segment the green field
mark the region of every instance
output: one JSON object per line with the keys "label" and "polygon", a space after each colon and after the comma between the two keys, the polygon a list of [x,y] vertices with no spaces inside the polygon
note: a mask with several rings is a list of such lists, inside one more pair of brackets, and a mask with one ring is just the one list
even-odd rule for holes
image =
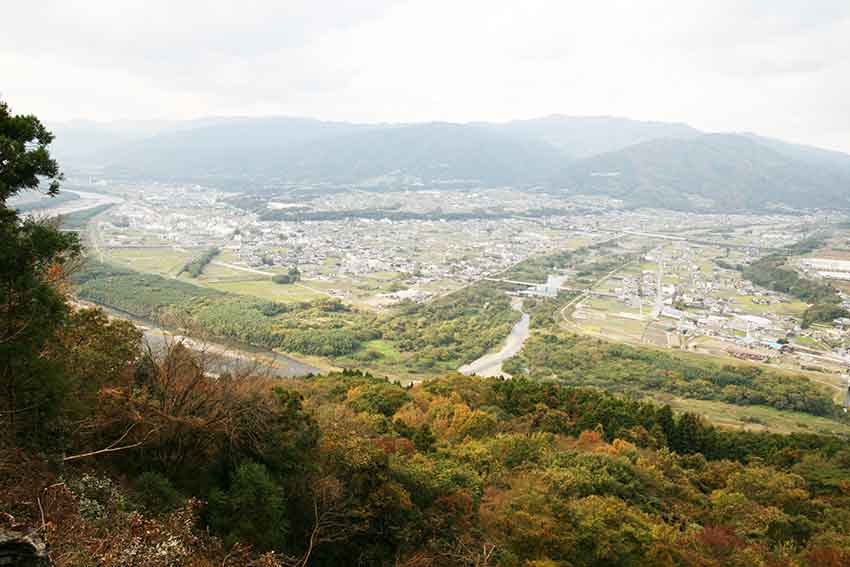
{"label": "green field", "polygon": [[[606,319],[600,320],[590,320],[581,323],[580,328],[582,332],[603,337],[610,340],[636,343],[640,342],[640,338],[643,334],[646,327],[646,323],[641,321],[627,319],[616,317],[607,317]],[[666,346],[666,340],[662,336],[663,343],[658,343]]]}
{"label": "green field", "polygon": [[108,261],[117,265],[138,271],[167,276],[175,276],[180,270],[197,252],[190,249],[180,250],[162,247],[146,247],[142,248],[112,248],[108,250],[107,255]]}
{"label": "green field", "polygon": [[199,279],[207,281],[212,280],[233,279],[242,280],[248,278],[254,278],[258,279],[264,277],[257,274],[252,274],[245,271],[211,263],[205,267],[205,269]]}
{"label": "green field", "polygon": [[327,295],[307,288],[302,284],[277,284],[268,279],[259,280],[225,281],[212,282],[203,278],[198,281],[200,285],[221,291],[243,295],[248,295],[277,302],[288,303],[310,301],[327,297]]}
{"label": "green field", "polygon": [[61,227],[65,230],[78,230],[83,228],[90,220],[113,207],[114,203],[107,203],[88,209],[75,212],[62,216],[61,221]]}
{"label": "green field", "polygon": [[356,306],[370,309],[374,308],[368,302],[377,295],[397,291],[407,287],[403,282],[404,275],[396,272],[375,272],[370,274],[357,277],[328,281],[312,281],[308,284],[313,289],[326,292],[332,295],[340,295],[346,302]]}
{"label": "green field", "polygon": [[309,289],[312,285],[299,283],[293,284],[277,284],[271,281],[271,276],[276,270],[268,270],[269,276],[265,276],[235,267],[221,265],[217,262],[236,264],[239,260],[232,250],[224,249],[219,256],[206,266],[199,278],[191,278],[185,274],[177,276],[182,267],[199,253],[199,250],[158,247],[144,247],[140,248],[113,248],[108,251],[108,260],[115,265],[147,273],[173,278],[210,289],[285,303],[310,301],[327,297],[321,290]]}
{"label": "green field", "polygon": [[662,397],[658,400],[668,404],[676,410],[698,413],[720,427],[753,431],[769,431],[779,433],[812,433],[850,435],[850,425],[833,420],[804,413],[789,411],[781,411],[765,406],[741,406],[715,401]]}
{"label": "green field", "polygon": [[799,300],[791,299],[786,302],[780,302],[768,304],[759,304],[753,302],[754,297],[750,296],[733,295],[732,299],[736,307],[750,314],[761,315],[771,313],[782,316],[787,316],[800,317],[809,305]]}
{"label": "green field", "polygon": [[590,241],[590,239],[582,237],[578,237],[567,240],[564,244],[564,247],[568,250],[577,250],[587,245]]}
{"label": "green field", "polygon": [[378,353],[382,356],[381,361],[387,363],[397,363],[402,359],[402,355],[394,346],[391,342],[379,339],[366,342],[363,346],[366,350],[370,350]]}
{"label": "green field", "polygon": [[829,348],[821,343],[813,337],[803,336],[802,335],[794,337],[793,342],[799,345],[815,349],[831,350]]}

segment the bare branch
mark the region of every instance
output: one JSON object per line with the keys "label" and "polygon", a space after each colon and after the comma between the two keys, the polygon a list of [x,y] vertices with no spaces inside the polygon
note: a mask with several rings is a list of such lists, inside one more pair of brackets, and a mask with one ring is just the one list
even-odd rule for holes
{"label": "bare branch", "polygon": [[116,446],[121,440],[127,436],[135,424],[133,424],[124,434],[124,435],[104,449],[68,456],[63,458],[63,462],[85,458],[102,454],[110,453],[142,446],[147,440],[157,429],[153,429],[148,432],[142,440],[128,445],[120,446]]}

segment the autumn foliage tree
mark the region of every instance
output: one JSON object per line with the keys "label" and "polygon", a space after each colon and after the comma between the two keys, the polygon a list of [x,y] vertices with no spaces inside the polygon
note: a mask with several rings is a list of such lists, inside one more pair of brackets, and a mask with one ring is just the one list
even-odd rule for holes
{"label": "autumn foliage tree", "polygon": [[[707,388],[715,382],[749,382],[754,391],[770,390],[777,376],[725,368],[694,369],[666,356],[633,348],[607,346],[561,333],[530,342],[531,363],[546,366],[544,378],[486,379],[452,374],[408,387],[356,369],[284,380],[263,375],[257,366],[236,364],[191,326],[194,317],[172,312],[171,324],[194,339],[166,335],[145,344],[139,330],[96,309],[76,309],[66,302],[66,275],[80,249],[77,241],[49,224],[21,219],[6,201],[19,191],[39,188],[53,195],[60,176],[46,149],[51,137],[35,118],[14,116],[0,103],[0,497],[0,528],[33,533],[46,540],[56,566],[153,567],[322,567],[356,565],[395,567],[564,567],[641,566],[722,567],[836,567],[850,564],[850,456],[846,438],[813,433],[784,435],[719,429],[700,417],[651,402],[568,385],[568,371],[585,384],[611,370],[653,381],[660,367],[694,377]],[[452,300],[427,330],[456,340],[466,304]],[[237,319],[249,326],[261,313],[236,304],[216,318],[224,326]],[[422,327],[395,328],[414,348]],[[485,326],[498,319],[495,303],[491,315],[474,324]],[[345,307],[328,304],[324,316]],[[286,306],[267,304],[275,314]]]}

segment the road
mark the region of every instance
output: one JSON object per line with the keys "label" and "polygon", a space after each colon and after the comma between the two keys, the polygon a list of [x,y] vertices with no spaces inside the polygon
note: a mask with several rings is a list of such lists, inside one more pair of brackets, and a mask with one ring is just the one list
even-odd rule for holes
{"label": "road", "polygon": [[636,261],[637,260],[632,260],[625,263],[604,275],[593,283],[587,290],[583,290],[579,295],[565,305],[560,311],[563,321],[567,326],[574,325],[565,312],[575,304],[585,299],[590,295],[603,295],[605,292],[593,292],[592,288],[597,286],[607,279]]}
{"label": "road", "polygon": [[659,259],[657,263],[656,297],[655,306],[652,315],[653,318],[659,318],[663,309],[663,257],[661,257],[659,251]]}
{"label": "road", "polygon": [[661,233],[650,233],[637,231],[605,229],[600,228],[596,231],[603,232],[614,232],[623,235],[639,236],[647,238],[685,242],[705,246],[711,246],[724,248],[748,250],[752,249],[764,251],[773,251],[781,249],[781,247],[757,245],[738,244],[700,239],[696,238],[678,236]]}

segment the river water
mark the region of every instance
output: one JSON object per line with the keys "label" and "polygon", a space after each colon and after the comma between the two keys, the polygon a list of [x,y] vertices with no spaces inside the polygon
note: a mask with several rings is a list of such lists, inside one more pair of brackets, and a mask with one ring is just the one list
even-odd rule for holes
{"label": "river water", "polygon": [[170,344],[180,340],[186,346],[198,352],[203,352],[208,359],[207,363],[211,371],[219,374],[227,372],[236,375],[247,372],[253,375],[262,375],[282,378],[303,376],[320,373],[320,369],[273,351],[242,346],[238,348],[222,344],[196,340],[189,337],[174,335],[160,329],[143,329],[145,341],[154,352],[161,352]]}
{"label": "river water", "polygon": [[23,217],[41,217],[45,216],[49,217],[62,216],[83,211],[107,204],[117,204],[121,203],[125,200],[120,197],[103,193],[96,193],[88,191],[62,189],[62,193],[72,193],[77,195],[79,199],[61,202],[53,205],[48,198],[43,201],[44,206],[24,213]]}
{"label": "river water", "polygon": [[515,324],[505,342],[499,351],[488,353],[469,364],[462,366],[457,370],[466,375],[475,375],[487,377],[503,376],[510,377],[507,373],[503,372],[502,367],[503,362],[519,353],[530,334],[530,318],[528,314],[522,311],[523,300],[514,296],[511,303],[512,308],[522,313],[520,320]]}
{"label": "river water", "polygon": [[[131,321],[143,331],[145,340],[154,351],[161,350],[170,342],[181,340],[187,346],[196,350],[203,350],[210,358],[209,364],[214,372],[221,373],[251,369],[256,373],[279,377],[294,377],[320,373],[320,369],[300,361],[267,349],[242,344],[219,341],[214,343],[173,334],[148,321],[139,319],[127,312],[104,305],[98,305],[110,316]],[[90,192],[65,190],[78,194],[80,199],[61,204],[57,206],[33,210],[30,214],[39,214],[52,216],[69,214],[106,204],[116,204],[124,201],[120,197]],[[83,306],[89,302],[80,302]]]}
{"label": "river water", "polygon": [[[183,341],[184,345],[197,351],[203,351],[209,358],[209,364],[212,371],[218,373],[228,372],[236,374],[242,371],[250,370],[254,373],[277,377],[296,377],[322,373],[321,369],[287,356],[265,349],[248,345],[220,341],[214,342],[204,341],[171,333],[153,324],[149,321],[139,319],[126,312],[106,306],[98,305],[110,316],[131,321],[143,332],[145,341],[154,352],[162,351],[168,344],[177,341]],[[87,302],[78,302],[83,306],[92,306]]]}

